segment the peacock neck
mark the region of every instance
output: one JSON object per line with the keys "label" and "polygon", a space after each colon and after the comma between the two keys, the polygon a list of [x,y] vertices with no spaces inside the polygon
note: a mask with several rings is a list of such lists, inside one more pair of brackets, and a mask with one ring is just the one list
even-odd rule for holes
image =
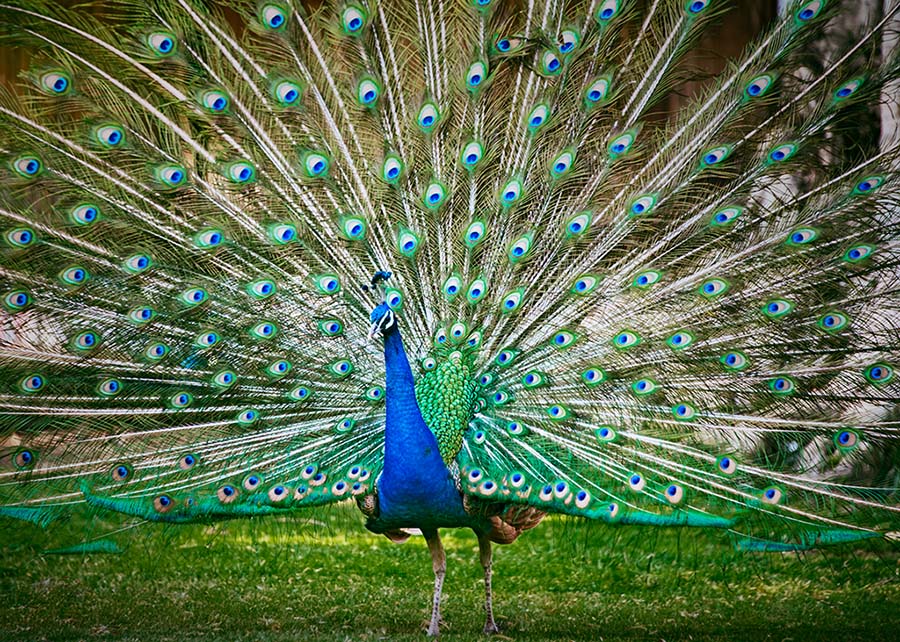
{"label": "peacock neck", "polygon": [[410,526],[428,526],[429,519],[442,522],[451,517],[464,516],[460,496],[449,470],[442,460],[436,438],[424,421],[416,399],[413,375],[399,331],[395,329],[384,337],[384,346],[386,373],[386,414],[384,466],[378,485],[379,502],[383,517],[392,520],[411,521]]}

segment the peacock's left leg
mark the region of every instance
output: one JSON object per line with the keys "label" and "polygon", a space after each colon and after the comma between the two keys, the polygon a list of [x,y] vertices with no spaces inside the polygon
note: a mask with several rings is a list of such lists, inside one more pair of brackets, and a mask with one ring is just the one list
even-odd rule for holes
{"label": "peacock's left leg", "polygon": [[434,586],[433,607],[431,621],[427,632],[429,636],[438,636],[440,633],[439,629],[440,619],[440,604],[442,588],[446,569],[446,562],[445,555],[437,529],[429,531],[423,531],[432,559],[435,578]]}
{"label": "peacock's left leg", "polygon": [[492,568],[492,551],[491,542],[487,534],[481,533],[477,533],[479,545],[480,560],[484,569],[486,622],[484,628],[484,632],[489,634],[500,632],[494,620],[492,606],[492,590],[491,586]]}

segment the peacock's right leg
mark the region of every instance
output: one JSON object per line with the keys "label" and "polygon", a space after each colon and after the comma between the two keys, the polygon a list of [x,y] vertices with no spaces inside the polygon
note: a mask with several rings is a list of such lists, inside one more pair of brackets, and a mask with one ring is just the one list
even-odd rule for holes
{"label": "peacock's right leg", "polygon": [[429,636],[438,636],[440,633],[439,629],[440,619],[440,604],[442,588],[446,569],[446,558],[437,529],[430,531],[423,531],[432,559],[435,578],[434,586],[433,607],[431,621],[427,632]]}
{"label": "peacock's right leg", "polygon": [[491,542],[487,533],[477,533],[479,545],[480,560],[484,570],[486,622],[484,626],[484,633],[489,634],[498,633],[499,630],[494,620],[492,605],[492,551]]}

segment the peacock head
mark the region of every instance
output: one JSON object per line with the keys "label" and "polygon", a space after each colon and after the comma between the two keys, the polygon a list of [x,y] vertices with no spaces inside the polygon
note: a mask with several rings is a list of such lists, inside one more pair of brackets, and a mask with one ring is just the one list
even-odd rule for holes
{"label": "peacock head", "polygon": [[397,324],[394,311],[384,301],[385,287],[385,283],[390,277],[392,273],[385,271],[378,271],[373,276],[371,280],[371,286],[363,286],[364,291],[372,290],[381,293],[382,303],[373,310],[370,316],[371,326],[369,334],[369,338],[371,339],[378,335],[386,336],[397,330]]}
{"label": "peacock head", "polygon": [[372,311],[370,316],[371,326],[369,334],[370,339],[378,335],[387,336],[397,330],[397,323],[394,311],[385,303],[383,302]]}

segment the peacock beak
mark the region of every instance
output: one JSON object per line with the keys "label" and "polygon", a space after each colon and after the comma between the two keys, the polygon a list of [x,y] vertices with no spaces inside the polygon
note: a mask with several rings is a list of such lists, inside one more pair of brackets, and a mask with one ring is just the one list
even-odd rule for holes
{"label": "peacock beak", "polygon": [[368,338],[370,341],[375,339],[374,338],[381,333],[380,321],[375,321],[371,326],[368,334]]}

